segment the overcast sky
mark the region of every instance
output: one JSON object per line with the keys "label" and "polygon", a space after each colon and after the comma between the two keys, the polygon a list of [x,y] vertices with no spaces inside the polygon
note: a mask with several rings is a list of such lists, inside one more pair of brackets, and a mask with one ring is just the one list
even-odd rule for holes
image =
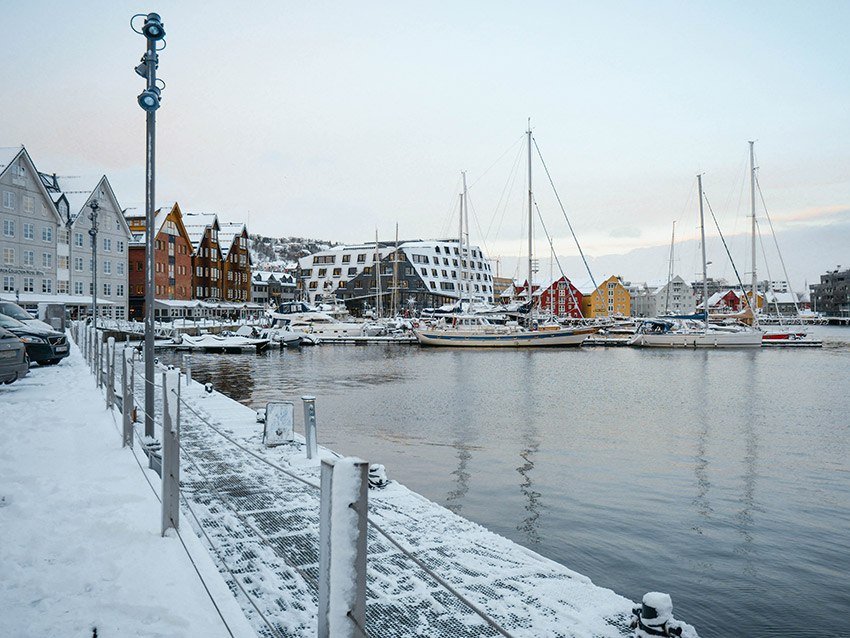
{"label": "overcast sky", "polygon": [[[669,242],[673,220],[682,239],[697,234],[696,173],[703,173],[707,196],[725,234],[746,230],[748,209],[747,140],[755,140],[759,178],[768,210],[784,241],[793,241],[795,229],[822,230],[825,238],[850,229],[850,47],[850,2],[586,2],[244,2],[158,2],[148,7],[124,2],[51,2],[34,0],[3,5],[0,146],[26,145],[39,170],[67,175],[108,175],[122,206],[144,210],[144,114],[135,101],[145,82],[132,71],[145,49],[144,38],[130,30],[129,17],[140,11],[158,10],[168,31],[158,73],[167,84],[157,116],[157,202],[178,201],[184,211],[216,211],[223,219],[248,221],[250,231],[273,236],[295,235],[345,242],[392,239],[397,223],[402,239],[455,235],[461,170],[468,171],[472,240],[506,262],[521,251],[527,174],[523,134],[530,116],[533,132],[583,249],[595,257]],[[557,252],[569,257],[577,251],[539,161],[534,167],[535,194]],[[796,264],[813,280],[826,263],[850,265],[850,253],[825,255],[814,244],[811,264]],[[548,252],[538,224],[538,251]]]}

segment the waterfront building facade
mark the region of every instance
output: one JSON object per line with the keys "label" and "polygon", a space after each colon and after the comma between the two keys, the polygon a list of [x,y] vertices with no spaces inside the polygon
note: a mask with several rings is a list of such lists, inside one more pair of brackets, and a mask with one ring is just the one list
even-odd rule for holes
{"label": "waterfront building facade", "polygon": [[248,235],[245,223],[223,222],[220,226],[218,237],[222,260],[222,277],[224,293],[223,297],[225,301],[251,301],[251,260],[248,248]]}
{"label": "waterfront building facade", "polygon": [[811,304],[812,310],[827,316],[842,317],[850,317],[850,269],[840,270],[840,267],[820,276],[820,282],[810,285]]}
{"label": "waterfront building facade", "polygon": [[[345,300],[350,309],[359,311],[370,305],[388,307],[396,300],[397,307],[418,308],[432,307],[455,301],[462,297],[493,302],[493,283],[490,265],[477,246],[460,249],[458,240],[418,240],[399,243],[397,252],[394,243],[382,242],[349,246],[339,246],[299,259],[299,287],[309,302],[315,303],[330,295]],[[375,265],[379,264],[379,274],[375,274]]]}
{"label": "waterfront building facade", "polygon": [[558,317],[582,318],[581,306],[583,295],[565,276],[562,276],[532,289],[536,299],[535,303],[541,312],[550,312]]}
{"label": "waterfront building facade", "polygon": [[192,264],[193,298],[202,299],[222,300],[224,295],[224,283],[222,273],[222,255],[219,243],[219,234],[220,226],[217,215],[213,213],[186,213],[184,217],[184,225],[189,235],[193,249],[192,258]]}
{"label": "waterfront building facade", "polygon": [[[41,174],[41,178],[62,215],[66,209],[65,228],[59,230],[58,253],[58,292],[91,299],[95,278],[97,283],[98,315],[106,318],[125,319],[129,316],[129,286],[128,269],[129,249],[132,239],[131,231],[107,177],[102,175],[93,188],[84,179]],[[96,264],[93,260],[92,243],[94,239],[91,235],[93,203],[96,209]]]}
{"label": "waterfront building facade", "polygon": [[637,317],[656,317],[664,315],[693,315],[696,310],[696,297],[693,288],[678,275],[669,280],[658,280],[628,285],[630,296],[630,316]]}
{"label": "waterfront building facade", "polygon": [[251,301],[255,303],[275,306],[287,301],[293,301],[297,299],[297,285],[295,277],[289,273],[283,272],[261,271],[253,271],[251,281]]}
{"label": "waterfront building facade", "polygon": [[611,317],[629,317],[631,312],[631,297],[629,291],[618,276],[611,276],[600,283],[596,288],[590,279],[572,283],[582,294],[582,315],[586,318]]}
{"label": "waterfront building facade", "polygon": [[[0,149],[0,226],[0,293],[6,299],[31,299],[55,295],[58,287],[58,253],[59,231],[65,229],[65,224],[46,189],[32,160],[24,146]],[[66,284],[68,275],[66,267],[64,275]]]}
{"label": "waterfront building facade", "polygon": [[[155,232],[154,241],[154,298],[161,300],[192,300],[192,245],[182,219],[182,214],[177,203],[161,208],[155,212],[154,223]],[[132,233],[128,262],[130,316],[137,320],[143,320],[145,315],[146,270],[145,266],[146,234],[146,216],[141,216],[126,217]]]}

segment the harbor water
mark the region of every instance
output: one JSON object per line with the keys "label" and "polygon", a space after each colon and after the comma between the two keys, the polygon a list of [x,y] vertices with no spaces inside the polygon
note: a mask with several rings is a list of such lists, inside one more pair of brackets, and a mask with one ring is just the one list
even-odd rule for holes
{"label": "harbor water", "polygon": [[822,349],[661,350],[600,347],[526,350],[428,349],[404,345],[326,346],[252,354],[231,355],[161,352],[160,359],[182,366],[189,356],[193,377],[254,408],[264,407],[267,402],[316,395],[320,444],[386,466],[389,477],[466,517],[637,601],[648,590],[672,594],[676,616],[695,625],[702,637],[850,636],[850,328],[816,327],[809,331],[825,340]]}

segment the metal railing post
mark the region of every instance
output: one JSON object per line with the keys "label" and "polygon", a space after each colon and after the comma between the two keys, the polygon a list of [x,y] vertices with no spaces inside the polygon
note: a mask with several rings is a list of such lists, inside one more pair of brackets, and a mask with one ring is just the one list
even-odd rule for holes
{"label": "metal railing post", "polygon": [[169,528],[179,529],[179,408],[180,374],[178,370],[173,370],[162,373],[163,396],[163,418],[162,475],[162,535],[164,536]]}
{"label": "metal railing post", "polygon": [[106,356],[106,385],[106,405],[107,409],[112,409],[115,402],[115,337],[109,337],[107,341]]}
{"label": "metal railing post", "polygon": [[123,350],[122,363],[122,387],[123,391],[122,398],[123,447],[133,447],[133,432],[134,422],[133,415],[134,411],[133,364],[133,348],[126,348]]}
{"label": "metal railing post", "polygon": [[97,387],[100,388],[103,386],[103,361],[104,357],[103,352],[103,342],[99,337],[95,328],[96,359],[97,383]]}
{"label": "metal railing post", "polygon": [[[368,463],[360,459],[350,457],[338,459],[323,459],[321,466],[320,537],[318,628],[318,638],[355,638],[365,634],[366,602],[367,503],[368,495]],[[354,582],[344,582],[340,574],[352,574]]]}
{"label": "metal railing post", "polygon": [[315,405],[315,397],[309,396],[302,396],[304,412],[304,418],[306,457],[308,460],[318,456],[317,441],[317,429]]}
{"label": "metal railing post", "polygon": [[186,357],[185,362],[185,369],[186,383],[187,389],[191,385],[192,381],[191,366],[191,362],[189,358],[190,357]]}

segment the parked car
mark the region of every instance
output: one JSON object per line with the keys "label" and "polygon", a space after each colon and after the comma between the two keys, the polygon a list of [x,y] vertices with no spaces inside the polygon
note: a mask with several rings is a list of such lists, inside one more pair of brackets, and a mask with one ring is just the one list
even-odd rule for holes
{"label": "parked car", "polygon": [[14,302],[4,300],[0,300],[0,314],[9,316],[23,323],[28,326],[34,327],[46,330],[53,330],[52,326],[31,316],[27,311]]}
{"label": "parked car", "polygon": [[0,327],[0,382],[9,384],[26,375],[29,368],[29,361],[24,342],[18,337],[4,328]]}
{"label": "parked car", "polygon": [[24,324],[24,323],[6,315],[0,314],[0,326],[18,337],[24,342],[30,361],[45,365],[57,364],[61,359],[69,355],[69,342],[64,334],[51,329],[44,329]]}

